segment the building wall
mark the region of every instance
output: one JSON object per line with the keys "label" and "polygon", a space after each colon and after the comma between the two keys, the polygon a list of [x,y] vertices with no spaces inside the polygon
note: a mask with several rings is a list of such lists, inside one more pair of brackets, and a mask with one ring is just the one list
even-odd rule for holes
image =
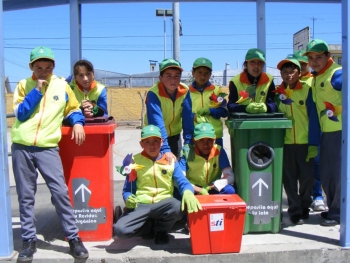
{"label": "building wall", "polygon": [[[145,99],[146,94],[151,87],[129,88],[122,88],[110,87],[107,89],[108,109],[109,115],[114,117],[117,122],[140,121],[142,116],[142,107],[145,104],[142,102],[141,95]],[[13,113],[12,107],[13,95],[12,93],[10,94],[6,94],[6,113],[9,114]],[[13,124],[14,118],[8,118],[7,122],[8,128]],[[229,94],[228,87],[223,87],[222,89],[225,93]]]}

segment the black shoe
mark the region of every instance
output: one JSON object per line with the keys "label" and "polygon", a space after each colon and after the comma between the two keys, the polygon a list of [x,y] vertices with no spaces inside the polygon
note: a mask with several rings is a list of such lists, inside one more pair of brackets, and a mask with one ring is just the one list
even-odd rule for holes
{"label": "black shoe", "polygon": [[322,221],[320,225],[323,226],[328,226],[326,227],[335,226],[339,224],[340,223],[336,220],[328,219],[326,219]]}
{"label": "black shoe", "polygon": [[167,233],[168,232],[157,232],[155,236],[155,244],[168,244],[169,242],[169,237]]}
{"label": "black shoe", "polygon": [[296,225],[300,225],[304,224],[304,222],[302,218],[301,220],[301,215],[293,215],[295,216],[291,216],[290,219],[292,223]]}
{"label": "black shoe", "polygon": [[309,217],[309,210],[310,212],[309,208],[303,208],[302,215],[301,214],[301,219],[308,219]]}
{"label": "black shoe", "polygon": [[33,259],[33,254],[37,251],[36,246],[36,240],[30,239],[31,240],[23,241],[23,245],[22,250],[19,254],[18,257],[18,261],[29,261]]}
{"label": "black shoe", "polygon": [[69,241],[70,250],[74,258],[82,259],[90,257],[89,256],[89,254],[87,250],[83,244],[81,239],[79,238],[75,238],[70,240]]}
{"label": "black shoe", "polygon": [[321,212],[320,214],[322,218],[327,219],[328,219],[328,211],[324,212]]}

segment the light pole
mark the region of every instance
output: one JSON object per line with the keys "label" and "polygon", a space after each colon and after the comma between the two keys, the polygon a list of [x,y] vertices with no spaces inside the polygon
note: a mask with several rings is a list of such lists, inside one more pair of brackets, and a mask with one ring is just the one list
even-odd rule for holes
{"label": "light pole", "polygon": [[164,60],[166,57],[166,16],[173,16],[173,11],[170,9],[164,10],[166,9],[156,9],[156,16],[163,16],[164,20]]}

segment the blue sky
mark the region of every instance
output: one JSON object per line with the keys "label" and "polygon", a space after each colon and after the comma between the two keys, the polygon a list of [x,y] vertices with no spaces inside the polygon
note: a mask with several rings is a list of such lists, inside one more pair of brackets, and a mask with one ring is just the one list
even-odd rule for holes
{"label": "blue sky", "polygon": [[[95,4],[82,4],[82,57],[91,61],[95,68],[127,74],[149,72],[149,60],[163,61],[164,55],[164,41],[163,18],[155,15],[155,9],[172,9],[172,3]],[[206,57],[213,61],[213,70],[223,70],[227,62],[232,68],[241,67],[246,51],[250,48],[257,46],[256,33],[256,3],[228,3],[198,2],[196,3],[180,3],[180,17],[183,28],[183,34],[180,38],[180,60],[185,70],[190,70],[195,59],[199,57]],[[56,66],[55,73],[59,76],[66,76],[70,75],[69,28],[69,5],[5,12],[3,16],[5,69],[5,75],[9,77],[13,87],[20,79],[30,76],[31,72],[28,67],[30,50],[36,46],[43,45],[51,47],[54,51],[56,58]],[[293,52],[293,34],[307,26],[311,27],[311,36],[323,39],[330,44],[341,44],[341,4],[324,4],[266,3],[267,66],[276,67],[277,63],[287,55]],[[166,25],[167,39],[167,57],[172,57],[172,32],[171,17],[168,17]]]}

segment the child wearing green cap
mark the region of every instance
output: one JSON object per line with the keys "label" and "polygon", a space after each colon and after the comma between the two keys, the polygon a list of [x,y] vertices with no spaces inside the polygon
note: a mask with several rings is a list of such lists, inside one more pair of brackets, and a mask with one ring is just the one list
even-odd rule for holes
{"label": "child wearing green cap", "polygon": [[278,110],[274,101],[274,93],[271,91],[275,90],[275,86],[272,76],[263,72],[263,69],[265,65],[265,55],[263,51],[257,48],[253,48],[249,49],[245,57],[245,62],[243,63],[244,71],[240,74],[233,77],[229,83],[229,101],[227,107],[229,112],[236,112],[259,113],[274,112]]}
{"label": "child wearing green cap", "polygon": [[19,204],[21,225],[22,229],[23,248],[18,257],[18,261],[29,261],[33,259],[33,255],[36,251],[36,233],[34,207],[38,170],[43,177],[52,195],[51,199],[59,216],[65,236],[69,242],[70,250],[74,257],[82,259],[89,256],[88,252],[79,238],[74,215],[73,215],[58,148],[58,143],[61,138],[61,126],[63,118],[73,126],[72,137],[77,145],[81,145],[85,139],[84,127],[85,121],[73,92],[65,80],[61,79],[54,75],[55,61],[53,52],[49,47],[40,46],[33,49],[30,54],[30,61],[29,66],[33,73],[31,77],[21,80],[16,87],[14,94],[13,108],[15,113],[16,119],[12,127],[12,164]]}
{"label": "child wearing green cap", "polygon": [[180,135],[182,131],[183,133],[184,144],[189,144],[192,139],[193,130],[192,107],[190,94],[186,85],[180,82],[183,69],[181,67],[181,63],[174,59],[169,58],[162,61],[159,66],[160,75],[159,80],[147,93],[146,104],[147,113],[145,119],[145,125],[151,124],[159,127],[164,141],[161,149],[166,155],[168,160],[172,159],[179,158],[182,145],[182,141]]}
{"label": "child wearing green cap", "polygon": [[108,116],[107,105],[107,91],[105,86],[98,82],[94,78],[94,68],[91,62],[87,60],[78,60],[73,67],[74,79],[70,81],[70,85],[77,99],[81,104],[81,109],[85,117],[90,118],[95,117]]}
{"label": "child wearing green cap", "polygon": [[192,103],[192,110],[195,114],[194,119],[194,125],[195,125],[204,121],[207,121],[212,124],[215,130],[216,138],[216,143],[223,147],[223,123],[221,118],[225,118],[229,115],[226,107],[227,103],[225,98],[226,94],[222,92],[220,87],[213,84],[209,81],[211,76],[212,70],[212,63],[209,59],[201,57],[196,59],[193,64],[192,75],[194,79],[193,83],[189,87]]}
{"label": "child wearing green cap", "polygon": [[309,207],[312,203],[311,197],[314,180],[313,172],[314,164],[314,159],[318,154],[319,128],[317,113],[315,104],[312,98],[312,92],[310,86],[305,82],[299,80],[300,74],[300,66],[299,61],[292,56],[290,56],[278,63],[277,67],[280,71],[283,82],[275,89],[278,110],[286,115],[292,122],[292,129],[287,129],[284,140],[283,161],[283,175],[282,179],[288,202],[288,213],[293,224],[303,224],[305,219],[309,219]]}
{"label": "child wearing green cap", "polygon": [[[143,128],[141,132],[141,139],[140,144],[143,150],[142,152],[133,156],[128,169],[123,169],[129,171],[126,177],[123,189],[123,196],[126,206],[126,211],[118,220],[114,225],[114,234],[120,238],[127,238],[140,236],[146,239],[155,239],[155,244],[165,244],[169,242],[169,237],[167,233],[173,226],[176,222],[182,218],[184,209],[186,204],[188,214],[202,209],[200,204],[193,194],[193,188],[182,172],[178,162],[173,162],[169,164],[164,155],[160,150],[163,143],[161,131],[158,126],[148,125]],[[174,185],[178,186],[182,198],[181,202],[173,197]]]}
{"label": "child wearing green cap", "polygon": [[223,147],[215,143],[216,137],[214,127],[209,123],[200,123],[195,126],[194,133],[194,156],[193,160],[189,160],[183,155],[180,160],[180,165],[182,169],[186,174],[186,176],[193,186],[196,194],[206,195],[211,194],[235,194],[235,190],[232,185],[234,181],[234,175],[227,155]]}
{"label": "child wearing green cap", "polygon": [[329,51],[329,48],[326,42],[320,39],[313,39],[307,45],[305,54],[308,58],[309,64],[313,71],[312,74],[313,75],[311,85],[313,94],[313,98],[316,104],[320,124],[322,133],[320,148],[320,178],[327,199],[328,212],[321,212],[322,219],[321,226],[334,226],[340,223],[340,219],[341,163],[342,129],[342,70],[341,66],[334,62]]}
{"label": "child wearing green cap", "polygon": [[[312,195],[313,199],[313,202],[310,207],[315,211],[325,211],[326,209],[322,192],[320,177],[319,168],[319,154],[315,157],[314,162],[314,175],[315,181],[313,187],[313,191]],[[311,86],[312,79],[312,75],[309,69],[309,65],[307,56],[303,56],[306,50],[298,50],[293,53],[293,57],[294,57],[299,61],[301,69],[301,73],[300,80],[307,82],[307,84]],[[319,147],[319,151],[320,153],[320,149]]]}

